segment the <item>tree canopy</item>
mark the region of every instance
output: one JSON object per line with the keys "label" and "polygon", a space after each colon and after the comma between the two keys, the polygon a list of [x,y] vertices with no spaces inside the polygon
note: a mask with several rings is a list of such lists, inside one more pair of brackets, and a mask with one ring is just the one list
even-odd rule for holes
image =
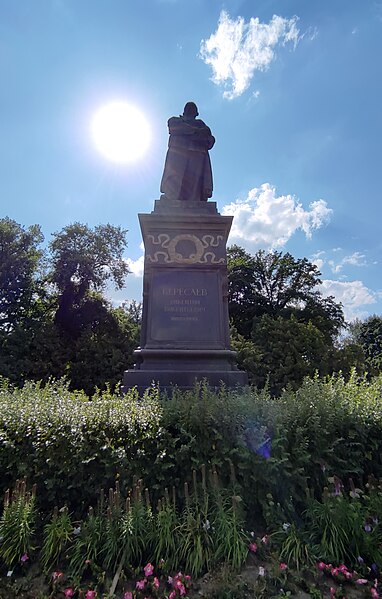
{"label": "tree canopy", "polygon": [[0,329],[10,330],[19,322],[30,314],[32,304],[38,289],[38,268],[44,252],[38,247],[44,239],[39,226],[35,225],[25,228],[9,218],[2,218],[0,222]]}
{"label": "tree canopy", "polygon": [[0,374],[19,386],[27,379],[46,380],[52,377],[58,378],[64,375],[70,379],[72,388],[84,389],[88,393],[93,393],[96,386],[102,388],[108,382],[114,385],[120,381],[124,370],[132,364],[132,353],[139,341],[140,313],[138,305],[113,308],[102,294],[109,282],[121,289],[129,269],[123,255],[126,245],[126,230],[107,224],[92,228],[76,222],[55,233],[45,253],[41,248],[43,237],[37,224],[27,229],[9,219],[0,219]]}
{"label": "tree canopy", "polygon": [[258,251],[253,257],[241,247],[235,245],[227,249],[228,261],[228,298],[231,317],[238,332],[246,336],[250,335],[253,327],[253,320],[266,314],[274,318],[280,316],[287,317],[293,314],[300,321],[317,323],[319,329],[325,328],[330,335],[337,335],[344,323],[343,311],[340,304],[335,302],[333,297],[323,297],[318,288],[321,283],[319,270],[316,265],[309,262],[306,258],[296,259],[289,253]]}
{"label": "tree canopy", "polygon": [[333,297],[323,297],[319,290],[320,281],[320,273],[316,265],[309,262],[306,258],[296,259],[289,253],[257,251],[253,256],[240,247],[236,245],[228,248],[228,296],[230,315],[233,326],[233,344],[243,364],[249,369],[251,380],[262,387],[268,379],[273,390],[277,392],[288,383],[298,387],[305,375],[313,374],[317,370],[324,374],[330,372],[333,367],[336,352],[335,341],[344,324],[344,317],[342,307]]}

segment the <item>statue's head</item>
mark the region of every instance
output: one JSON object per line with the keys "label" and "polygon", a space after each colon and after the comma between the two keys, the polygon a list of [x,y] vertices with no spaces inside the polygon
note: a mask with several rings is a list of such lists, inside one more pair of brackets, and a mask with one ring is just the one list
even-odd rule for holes
{"label": "statue's head", "polygon": [[186,117],[190,118],[194,118],[199,115],[198,110],[196,104],[193,102],[187,102],[184,108],[183,115]]}

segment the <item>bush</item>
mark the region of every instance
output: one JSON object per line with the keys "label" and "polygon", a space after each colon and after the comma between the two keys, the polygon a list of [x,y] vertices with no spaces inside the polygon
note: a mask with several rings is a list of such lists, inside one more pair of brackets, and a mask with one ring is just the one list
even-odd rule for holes
{"label": "bush", "polygon": [[328,476],[336,476],[345,481],[350,477],[359,485],[364,484],[370,474],[381,478],[382,426],[382,376],[369,381],[353,375],[347,383],[340,377],[306,379],[298,392],[286,391],[278,399],[270,397],[267,390],[242,393],[222,389],[215,394],[203,384],[196,385],[193,391],[182,393],[175,390],[171,399],[161,397],[154,387],[142,398],[133,390],[123,397],[107,392],[96,394],[90,401],[84,394],[70,392],[64,381],[44,385],[28,383],[21,389],[12,389],[5,381],[0,389],[0,492],[4,492],[17,479],[25,477],[38,486],[38,507],[46,511],[64,503],[78,515],[82,515],[90,504],[94,506],[101,488],[109,489],[118,479],[122,492],[132,487],[135,478],[142,479],[155,501],[162,496],[166,487],[180,488],[184,481],[192,482],[192,469],[217,469],[224,485],[228,480],[232,462],[238,491],[249,511],[249,518],[267,523],[299,517],[307,505],[307,490],[319,498]]}

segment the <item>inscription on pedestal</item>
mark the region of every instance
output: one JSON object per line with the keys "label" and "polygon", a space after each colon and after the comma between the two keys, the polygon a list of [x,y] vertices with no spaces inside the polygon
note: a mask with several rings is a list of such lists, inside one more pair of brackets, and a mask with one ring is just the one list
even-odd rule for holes
{"label": "inscription on pedestal", "polygon": [[209,344],[213,347],[221,346],[219,342],[221,335],[220,327],[219,288],[218,273],[212,272],[176,271],[153,272],[151,283],[150,313],[149,317],[150,329],[149,338],[154,342],[167,343],[196,343]]}

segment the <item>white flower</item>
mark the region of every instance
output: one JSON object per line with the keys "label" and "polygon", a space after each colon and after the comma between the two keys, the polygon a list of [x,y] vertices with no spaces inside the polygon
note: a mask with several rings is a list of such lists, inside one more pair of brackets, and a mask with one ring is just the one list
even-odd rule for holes
{"label": "white flower", "polygon": [[206,532],[207,531],[211,528],[209,520],[207,519],[205,523],[203,524],[203,528]]}
{"label": "white flower", "polygon": [[291,526],[290,523],[283,523],[282,527],[284,531],[287,531],[290,527]]}
{"label": "white flower", "polygon": [[264,577],[265,575],[265,568],[263,566],[259,566],[259,575],[260,577]]}

